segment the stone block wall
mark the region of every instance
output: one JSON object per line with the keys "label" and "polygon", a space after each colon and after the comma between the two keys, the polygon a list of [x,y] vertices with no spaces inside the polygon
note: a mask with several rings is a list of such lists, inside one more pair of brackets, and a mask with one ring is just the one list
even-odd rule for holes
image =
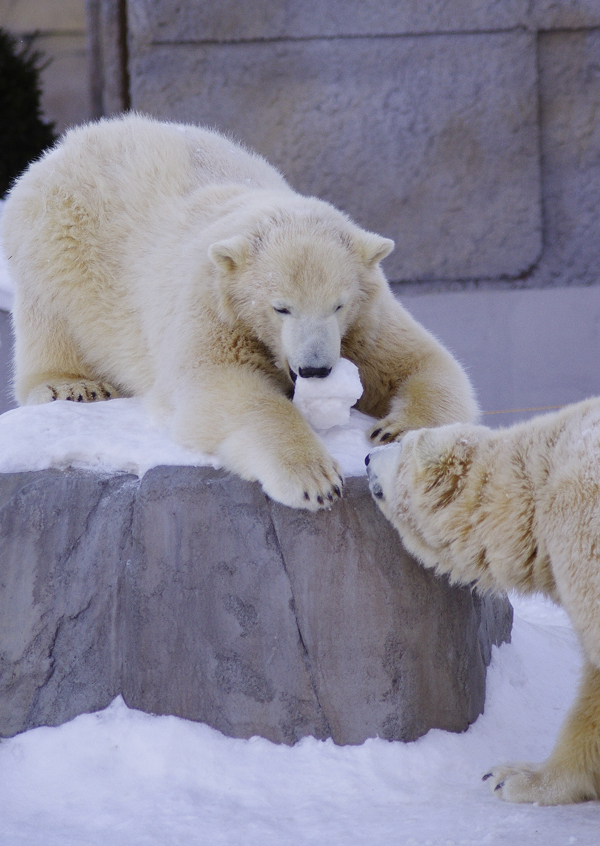
{"label": "stone block wall", "polygon": [[[174,0],[125,0],[130,106],[161,118],[204,123],[234,134],[274,162],[297,190],[330,200],[366,227],[393,238],[398,246],[385,265],[388,277],[406,290],[498,283],[533,286],[597,283],[597,246],[600,241],[600,131],[595,116],[600,105],[600,9],[597,0],[461,0],[452,4],[438,0],[304,2],[261,0],[250,7],[235,0],[219,3],[178,2]],[[117,0],[98,0],[108,7]]]}

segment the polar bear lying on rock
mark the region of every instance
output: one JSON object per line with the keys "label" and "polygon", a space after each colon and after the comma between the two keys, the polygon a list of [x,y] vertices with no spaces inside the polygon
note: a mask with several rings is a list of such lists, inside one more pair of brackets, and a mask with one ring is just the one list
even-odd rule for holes
{"label": "polar bear lying on rock", "polygon": [[394,242],[361,229],[327,203],[298,195],[267,162],[214,132],[131,115],[70,130],[59,145],[27,170],[11,191],[3,215],[3,240],[15,286],[15,394],[21,404],[56,400],[93,401],[118,396],[144,395],[150,409],[182,444],[219,457],[227,468],[250,480],[259,480],[268,495],[289,506],[316,509],[329,506],[341,494],[341,471],[291,400],[295,376],[318,379],[327,376],[342,355],[358,366],[364,390],[358,409],[379,419],[370,434],[374,443],[391,441],[412,428],[476,419],[477,409],[468,379],[449,353],[394,300],[378,263],[392,250]]}
{"label": "polar bear lying on rock", "polygon": [[567,718],[551,756],[540,766],[521,764],[495,767],[486,777],[497,794],[508,801],[559,804],[600,798],[600,399],[592,399],[501,431],[461,424],[409,432],[401,442],[374,450],[367,458],[370,488],[380,507],[399,532],[406,547],[425,565],[447,574],[454,583],[477,585],[484,590],[516,590],[526,593],[541,592],[565,608],[580,639],[585,657],[584,673],[578,697]]}

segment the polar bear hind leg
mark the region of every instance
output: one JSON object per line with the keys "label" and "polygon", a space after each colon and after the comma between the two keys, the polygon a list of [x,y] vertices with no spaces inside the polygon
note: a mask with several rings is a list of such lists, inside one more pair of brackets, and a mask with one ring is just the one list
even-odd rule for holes
{"label": "polar bear hind leg", "polygon": [[553,752],[547,760],[539,766],[524,764],[498,766],[484,776],[495,793],[507,801],[545,805],[566,804],[600,798],[600,670],[587,661],[578,697],[566,719]]}
{"label": "polar bear hind leg", "polygon": [[98,378],[83,363],[63,321],[51,315],[40,321],[33,309],[24,315],[23,310],[15,315],[16,328],[15,357],[15,378],[14,382],[15,396],[20,404],[34,405],[59,400],[82,402],[92,402],[119,397],[119,392],[109,382]]}

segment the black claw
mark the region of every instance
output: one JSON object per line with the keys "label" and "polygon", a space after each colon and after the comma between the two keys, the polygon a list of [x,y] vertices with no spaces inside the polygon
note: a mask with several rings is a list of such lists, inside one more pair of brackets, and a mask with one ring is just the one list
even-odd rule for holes
{"label": "black claw", "polygon": [[380,427],[372,432],[371,437],[373,439],[377,437],[381,432],[382,431]]}
{"label": "black claw", "polygon": [[368,454],[365,458],[365,465],[368,466],[369,466],[370,461],[370,457]]}
{"label": "black claw", "polygon": [[334,491],[338,497],[341,497],[341,492],[340,488],[336,485],[335,487],[334,485]]}
{"label": "black claw", "polygon": [[306,492],[305,490],[303,495],[305,500],[310,500],[310,497],[307,491]]}
{"label": "black claw", "polygon": [[318,495],[317,498],[317,500],[319,504],[323,504],[324,502],[323,497],[320,495]]}
{"label": "black claw", "polygon": [[91,394],[91,398],[92,400],[96,400],[97,396],[97,393],[94,391],[92,391]]}
{"label": "black claw", "polygon": [[391,433],[388,432],[381,436],[381,441],[387,441],[391,439],[393,437]]}
{"label": "black claw", "polygon": [[489,772],[482,777],[482,781],[486,781],[488,779],[492,777],[492,772]]}
{"label": "black claw", "polygon": [[77,398],[77,402],[83,402],[84,400],[82,394],[79,394]]}
{"label": "black claw", "polygon": [[503,781],[499,783],[494,789],[496,791],[500,790],[504,785],[506,783]]}
{"label": "black claw", "polygon": [[67,396],[66,401],[73,401],[73,397],[68,397]]}

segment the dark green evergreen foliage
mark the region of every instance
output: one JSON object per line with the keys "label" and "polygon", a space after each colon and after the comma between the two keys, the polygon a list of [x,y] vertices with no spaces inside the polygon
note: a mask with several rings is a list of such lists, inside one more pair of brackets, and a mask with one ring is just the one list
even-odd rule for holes
{"label": "dark green evergreen foliage", "polygon": [[20,45],[14,37],[0,27],[0,199],[4,196],[12,183],[33,159],[38,158],[41,153],[56,140],[54,125],[42,119],[40,101],[41,91],[40,86],[41,54],[33,49],[30,42]]}

